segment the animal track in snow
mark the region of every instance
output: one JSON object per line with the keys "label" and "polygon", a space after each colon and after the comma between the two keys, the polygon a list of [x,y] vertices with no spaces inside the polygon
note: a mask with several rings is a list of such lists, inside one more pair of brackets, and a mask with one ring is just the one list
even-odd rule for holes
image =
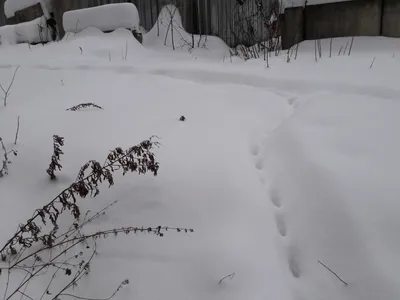
{"label": "animal track in snow", "polygon": [[251,147],[251,151],[252,155],[257,156],[259,154],[260,150],[259,146],[257,145],[255,145]]}
{"label": "animal track in snow", "polygon": [[260,158],[258,158],[255,164],[256,169],[261,171],[263,169],[264,165],[263,160]]}
{"label": "animal track in snow", "polygon": [[301,274],[300,266],[299,265],[298,255],[297,248],[296,250],[293,246],[289,246],[288,255],[288,264],[291,274],[296,278],[300,278]]}
{"label": "animal track in snow", "polygon": [[285,220],[284,215],[278,212],[275,216],[276,225],[279,233],[282,237],[285,237],[287,233],[286,221]]}
{"label": "animal track in snow", "polygon": [[281,199],[279,194],[277,190],[277,189],[272,188],[274,189],[271,189],[270,193],[270,197],[271,201],[275,207],[280,208],[282,205]]}
{"label": "animal track in snow", "polygon": [[295,102],[297,99],[297,97],[292,97],[288,99],[288,104],[291,105],[295,104]]}

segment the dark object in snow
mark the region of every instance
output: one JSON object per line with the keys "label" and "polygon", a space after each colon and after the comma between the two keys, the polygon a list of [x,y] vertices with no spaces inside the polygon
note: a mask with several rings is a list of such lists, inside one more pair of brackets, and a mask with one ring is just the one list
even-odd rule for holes
{"label": "dark object in snow", "polygon": [[53,12],[50,13],[50,18],[46,20],[46,24],[47,26],[50,30],[51,31],[52,41],[56,41],[57,37],[57,23],[55,19],[55,16]]}
{"label": "dark object in snow", "polygon": [[82,103],[80,104],[79,104],[70,108],[66,109],[68,111],[75,111],[79,110],[83,108],[92,107],[100,109],[104,109],[102,107],[93,103]]}
{"label": "dark object in snow", "polygon": [[55,174],[54,173],[58,168],[59,172],[62,168],[62,166],[60,163],[60,155],[64,154],[62,150],[61,149],[62,146],[64,146],[64,138],[57,135],[53,135],[53,153],[49,167],[46,171],[49,175],[51,180],[55,180],[56,178]]}
{"label": "dark object in snow", "polygon": [[134,30],[136,29],[132,30],[132,33],[133,35],[136,39],[137,40],[142,44],[143,40],[143,37],[142,32],[141,32],[138,30]]}
{"label": "dark object in snow", "polygon": [[179,119],[179,121],[184,122],[186,120],[185,116],[181,116]]}

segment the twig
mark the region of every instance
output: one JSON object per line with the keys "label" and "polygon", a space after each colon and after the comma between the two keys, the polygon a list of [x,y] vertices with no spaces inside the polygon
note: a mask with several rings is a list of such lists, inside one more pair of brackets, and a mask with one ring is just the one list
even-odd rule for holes
{"label": "twig", "polygon": [[10,90],[14,82],[17,72],[20,67],[21,66],[17,66],[15,70],[11,81],[6,91],[3,86],[0,83],[0,87],[4,94],[4,96],[2,97],[4,101],[4,106],[7,106],[7,98],[8,98],[10,94]]}
{"label": "twig", "polygon": [[7,295],[8,287],[9,287],[10,275],[11,271],[9,268],[7,271],[7,277],[6,288],[4,292],[4,296],[3,299],[6,299]]}
{"label": "twig", "polygon": [[347,54],[346,53],[349,41],[347,41],[345,48],[343,52],[343,55]]}
{"label": "twig", "polygon": [[321,41],[319,38],[318,43],[318,48],[319,56],[321,59],[322,55],[322,50]]}
{"label": "twig", "polygon": [[374,57],[370,66],[370,70],[372,68],[375,61],[376,57]]}
{"label": "twig", "polygon": [[12,163],[11,162],[8,157],[8,155],[12,153],[13,154],[16,156],[17,156],[17,151],[15,150],[7,150],[1,137],[0,138],[0,144],[3,151],[3,157],[2,166],[0,170],[0,178],[8,174],[8,164]]}
{"label": "twig", "polygon": [[317,63],[317,41],[315,38],[314,43],[314,49],[315,51],[314,50],[315,54],[315,60]]}
{"label": "twig", "polygon": [[92,107],[100,109],[104,109],[102,107],[94,103],[83,103],[76,105],[65,110],[70,111],[77,111],[83,108]]}
{"label": "twig", "polygon": [[128,41],[126,41],[125,54],[124,59],[126,62],[128,55]]}
{"label": "twig", "polygon": [[333,38],[331,38],[330,43],[330,59],[332,56],[332,44]]}
{"label": "twig", "polygon": [[234,278],[235,274],[236,273],[232,273],[222,278],[219,282],[220,285],[225,279],[229,278],[231,280]]}
{"label": "twig", "polygon": [[348,54],[349,57],[351,54],[352,49],[354,40],[354,36],[353,35],[351,42]]}
{"label": "twig", "polygon": [[343,48],[343,45],[342,45],[339,50],[338,55],[339,57]]}
{"label": "twig", "polygon": [[19,132],[20,124],[20,116],[18,116],[17,121],[17,128],[15,137],[15,141],[14,144],[17,145],[18,136]]}
{"label": "twig", "polygon": [[346,286],[349,284],[343,280],[334,272],[328,267],[323,263],[322,262],[318,260],[319,263],[329,271],[333,274]]}
{"label": "twig", "polygon": [[76,299],[87,300],[109,300],[114,297],[123,286],[129,284],[129,280],[127,279],[121,283],[111,296],[107,298],[92,298],[82,297],[70,294],[65,294],[63,293],[58,296],[65,296],[72,297]]}
{"label": "twig", "polygon": [[297,58],[299,46],[300,43],[297,43],[296,48],[295,56],[295,60],[297,60]]}

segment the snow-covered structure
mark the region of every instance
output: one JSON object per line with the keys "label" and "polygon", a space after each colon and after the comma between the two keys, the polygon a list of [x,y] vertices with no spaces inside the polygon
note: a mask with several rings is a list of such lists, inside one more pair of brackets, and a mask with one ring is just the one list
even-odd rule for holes
{"label": "snow-covered structure", "polygon": [[63,16],[63,27],[66,32],[70,32],[77,33],[90,27],[94,27],[106,32],[115,30],[119,28],[124,28],[133,31],[139,31],[139,14],[135,5],[131,3],[119,3],[117,4],[111,4],[65,12]]}
{"label": "snow-covered structure", "polygon": [[21,43],[28,43],[32,44],[41,43],[45,43],[51,41],[51,31],[46,25],[46,20],[44,16],[41,17],[28,22],[25,22],[13,25],[8,25],[0,27],[0,45],[11,45]]}
{"label": "snow-covered structure", "polygon": [[6,0],[4,4],[4,12],[7,18],[12,18],[17,12],[30,7],[34,6],[39,3],[45,16],[48,18],[49,16],[49,11],[51,8],[52,0]]}

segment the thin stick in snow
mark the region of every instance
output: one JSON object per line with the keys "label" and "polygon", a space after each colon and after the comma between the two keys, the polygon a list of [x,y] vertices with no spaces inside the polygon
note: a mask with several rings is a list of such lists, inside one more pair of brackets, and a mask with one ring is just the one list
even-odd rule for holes
{"label": "thin stick in snow", "polygon": [[79,20],[77,20],[76,25],[75,31],[74,35],[76,35],[78,31],[78,28]]}
{"label": "thin stick in snow", "polygon": [[319,56],[321,59],[322,55],[322,50],[321,41],[319,38],[318,43],[318,48]]}
{"label": "thin stick in snow", "polygon": [[343,54],[344,56],[346,54],[348,45],[349,42],[347,41]]}
{"label": "thin stick in snow", "polygon": [[331,37],[330,44],[330,59],[332,56],[332,43],[333,39]]}
{"label": "thin stick in snow", "polygon": [[341,46],[338,53],[338,55],[339,57],[343,48],[343,46]]}
{"label": "thin stick in snow", "polygon": [[10,90],[14,82],[17,72],[19,68],[19,65],[15,70],[11,81],[6,91],[0,83],[0,87],[4,94],[4,96],[2,97],[4,101],[4,106],[7,106],[7,98],[8,98],[10,94]]}
{"label": "thin stick in snow", "polygon": [[334,272],[328,267],[323,263],[322,262],[318,260],[319,263],[324,267],[338,278],[343,284],[347,286],[349,284],[343,280]]}
{"label": "thin stick in snow", "polygon": [[315,54],[315,60],[317,63],[317,40],[314,40],[314,47],[315,45],[314,49],[315,51],[314,50]]}
{"label": "thin stick in snow", "polygon": [[128,41],[126,41],[126,45],[125,52],[124,60],[127,60],[128,52]]}
{"label": "thin stick in snow", "polygon": [[297,58],[299,46],[300,43],[297,43],[296,48],[295,56],[295,60],[297,60]]}
{"label": "thin stick in snow", "polygon": [[370,70],[373,66],[374,62],[376,58],[377,57],[374,57],[370,66]]}
{"label": "thin stick in snow", "polygon": [[225,279],[229,278],[231,280],[234,278],[235,274],[236,273],[231,273],[233,274],[230,274],[222,278],[219,282],[220,285]]}
{"label": "thin stick in snow", "polygon": [[17,128],[15,137],[15,141],[14,144],[17,145],[18,136],[19,132],[20,124],[20,116],[18,116],[17,121]]}
{"label": "thin stick in snow", "polygon": [[354,40],[354,36],[353,35],[351,42],[348,54],[349,57],[351,54],[352,49]]}

